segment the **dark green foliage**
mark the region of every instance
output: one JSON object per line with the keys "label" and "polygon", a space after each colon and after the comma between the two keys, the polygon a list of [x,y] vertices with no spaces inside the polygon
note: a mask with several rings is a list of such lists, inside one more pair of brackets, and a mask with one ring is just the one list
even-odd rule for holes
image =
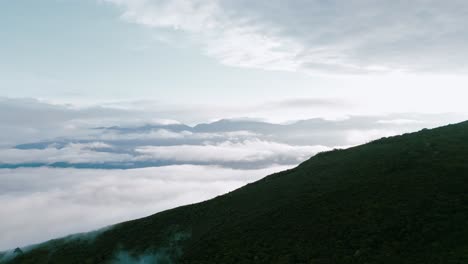
{"label": "dark green foliage", "polygon": [[468,123],[461,124],[378,140],[362,146],[319,154],[294,169],[275,174],[230,193],[202,203],[181,207],[141,219],[123,223],[104,231],[91,241],[76,239],[66,241],[62,239],[48,242],[18,256],[8,263],[112,263],[120,251],[131,252],[135,257],[156,252],[164,252],[167,262],[186,263],[300,263],[316,264],[327,263],[409,263],[468,263]]}

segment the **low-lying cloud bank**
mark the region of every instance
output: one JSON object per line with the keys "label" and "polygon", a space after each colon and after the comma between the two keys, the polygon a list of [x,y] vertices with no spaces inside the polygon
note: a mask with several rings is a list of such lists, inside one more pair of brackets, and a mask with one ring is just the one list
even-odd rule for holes
{"label": "low-lying cloud bank", "polygon": [[60,145],[52,143],[43,148],[39,146],[32,145],[22,146],[16,148],[0,149],[0,168],[42,167],[71,168],[128,169],[134,168],[155,167],[186,164],[199,165],[214,165],[238,169],[265,168],[269,167],[273,164],[286,165],[295,165],[320,152],[330,150],[330,147],[322,146],[295,146],[253,138],[248,140],[234,141],[229,140],[217,143],[209,142],[201,142],[197,144],[187,144],[163,146],[159,145],[141,145],[136,144],[123,147],[121,142],[117,141],[112,145],[100,142],[80,143],[64,143]]}
{"label": "low-lying cloud bank", "polygon": [[0,227],[0,249],[8,249],[78,232],[88,231],[119,222],[145,216],[178,206],[202,201],[230,191],[275,172],[290,168],[286,166],[273,166],[267,169],[249,170],[236,170],[211,166],[178,165],[162,167],[126,170],[106,170],[39,168],[0,169],[0,215],[2,219]]}
{"label": "low-lying cloud bank", "polygon": [[0,109],[2,113],[15,113],[15,117],[8,115],[0,115],[0,128],[3,132],[0,136],[0,168],[38,167],[45,166],[64,168],[80,168],[123,169],[189,164],[196,165],[214,165],[238,169],[267,168],[272,164],[289,165],[296,165],[318,152],[360,144],[381,137],[403,133],[463,120],[464,116],[452,114],[398,114],[375,116],[351,116],[336,120],[316,118],[284,123],[274,123],[252,119],[222,119],[218,121],[193,125],[187,125],[164,116],[160,119],[148,118],[155,113],[125,109],[99,107],[75,108],[69,106],[53,105],[33,100],[17,99],[0,99]]}

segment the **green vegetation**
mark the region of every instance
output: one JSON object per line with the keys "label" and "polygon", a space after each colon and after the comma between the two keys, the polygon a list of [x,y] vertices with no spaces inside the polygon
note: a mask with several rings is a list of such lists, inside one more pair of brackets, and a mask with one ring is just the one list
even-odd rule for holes
{"label": "green vegetation", "polygon": [[230,193],[202,203],[181,207],[156,214],[152,216],[120,224],[103,231],[91,240],[78,236],[71,239],[61,239],[50,241],[23,252],[5,263],[125,263],[119,257],[124,253],[128,263],[280,263],[390,263],[468,263],[468,122],[431,130],[378,140],[362,146],[319,154],[294,169],[275,174]]}

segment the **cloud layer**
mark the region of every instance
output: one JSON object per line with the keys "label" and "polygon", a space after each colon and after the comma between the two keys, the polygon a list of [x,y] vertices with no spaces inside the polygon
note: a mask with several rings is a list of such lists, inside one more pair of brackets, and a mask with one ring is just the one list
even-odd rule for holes
{"label": "cloud layer", "polygon": [[2,220],[0,227],[0,249],[6,249],[38,242],[78,232],[88,231],[119,222],[141,217],[178,206],[202,201],[227,192],[274,172],[289,168],[279,166],[257,170],[235,170],[209,166],[180,165],[154,168],[127,170],[94,170],[72,169],[42,168],[0,169],[0,215]]}
{"label": "cloud layer", "polygon": [[[9,115],[0,115],[2,133],[0,137],[0,168],[37,167],[46,166],[62,168],[80,168],[123,169],[189,164],[194,165],[215,165],[228,168],[243,169],[266,168],[273,165],[296,165],[316,153],[339,147],[345,147],[363,143],[384,136],[394,135],[427,127],[434,127],[451,121],[464,120],[461,116],[450,114],[441,115],[399,114],[380,116],[353,116],[336,120],[328,120],[319,118],[288,122],[283,124],[273,123],[252,119],[222,119],[214,122],[188,125],[169,119],[165,116],[159,119],[154,119],[156,112],[112,107],[98,107],[78,108],[49,104],[32,100],[4,99],[0,101],[0,109],[3,113],[14,112],[16,117]],[[263,107],[273,104],[282,109],[318,103],[330,104],[319,100],[297,99],[264,104]]]}
{"label": "cloud layer", "polygon": [[210,1],[194,0],[105,0],[122,8],[123,12],[122,16],[125,20],[161,30],[158,34],[167,34],[167,30],[186,35],[193,43],[200,45],[206,54],[229,66],[290,71],[339,73],[361,73],[394,71],[425,72],[463,72],[467,70],[466,59],[468,52],[466,47],[468,2],[456,0],[442,2],[434,0],[398,1],[375,1],[359,0],[343,1],[295,0],[291,1],[271,0],[250,1],[240,0],[214,0]]}
{"label": "cloud layer", "polygon": [[[274,172],[293,167],[317,153],[339,147],[345,147],[367,142],[377,138],[416,130],[462,120],[463,116],[448,114],[397,114],[377,116],[351,116],[342,119],[332,120],[317,118],[281,123],[274,123],[247,118],[223,119],[212,122],[187,125],[174,120],[168,114],[173,112],[137,110],[120,105],[79,108],[61,105],[55,105],[28,99],[4,99],[0,100],[0,202],[0,219],[0,250],[29,244],[72,233],[87,231],[125,220],[141,217],[176,206],[205,200],[234,189]],[[263,104],[258,108],[273,108],[288,109],[296,107],[307,107],[311,104],[331,103],[314,100],[298,99]]]}

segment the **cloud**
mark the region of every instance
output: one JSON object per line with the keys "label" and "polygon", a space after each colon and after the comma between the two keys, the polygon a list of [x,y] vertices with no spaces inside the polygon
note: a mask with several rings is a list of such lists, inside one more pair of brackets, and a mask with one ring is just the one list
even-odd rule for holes
{"label": "cloud", "polygon": [[[122,169],[146,167],[155,167],[179,164],[208,165],[216,165],[240,169],[269,167],[277,164],[286,165],[295,165],[320,152],[330,150],[330,147],[322,146],[295,146],[275,142],[263,141],[254,137],[239,141],[225,141],[217,142],[201,141],[196,145],[175,144],[167,146],[130,144],[124,141],[113,141],[115,146],[100,142],[79,143],[51,144],[44,147],[32,145],[6,149],[0,149],[0,168],[37,167],[45,166],[54,167],[93,168],[113,169],[117,168]],[[128,146],[119,146],[124,144]]]}
{"label": "cloud", "polygon": [[[227,117],[250,116],[258,109],[263,110],[265,116],[271,116],[271,112],[282,112],[289,107],[287,103],[280,103],[280,105],[254,105],[240,109],[236,107],[228,107],[189,105],[167,105],[163,103],[149,102],[118,102],[82,107],[78,107],[73,105],[55,104],[49,102],[25,98],[21,99],[7,98],[0,97],[0,126],[2,133],[0,133],[0,147],[11,146],[18,144],[43,140],[51,140],[61,137],[101,140],[110,140],[117,137],[123,139],[124,135],[115,133],[118,127],[103,132],[93,128],[119,126],[128,128],[133,127],[151,126],[151,131],[143,134],[132,134],[127,132],[125,136],[129,139],[143,138],[150,139],[176,138],[181,137],[188,138],[191,136],[183,133],[191,128],[179,122],[195,124],[208,120],[214,120]],[[200,133],[192,137],[202,137]]]}
{"label": "cloud", "polygon": [[11,145],[30,141],[47,139],[64,136],[69,136],[84,137],[92,133],[88,129],[96,126],[111,125],[116,122],[123,124],[136,123],[148,114],[135,111],[125,110],[95,106],[79,108],[69,105],[59,105],[45,102],[34,99],[22,98],[23,99],[4,98],[0,97],[0,128],[3,130],[0,134],[0,146]]}
{"label": "cloud", "polygon": [[69,143],[63,147],[57,148],[52,145],[44,149],[19,149],[15,148],[9,149],[0,149],[0,164],[42,163],[49,164],[60,162],[77,163],[94,163],[117,162],[123,162],[131,160],[131,155],[120,153],[114,153],[99,151],[95,150],[109,149],[113,146],[99,142],[92,142],[83,144],[77,143]]}
{"label": "cloud", "polygon": [[186,163],[195,162],[220,163],[239,162],[266,162],[270,164],[293,164],[301,162],[313,155],[319,152],[330,150],[330,147],[320,146],[293,146],[274,142],[270,142],[258,140],[246,140],[241,142],[234,142],[228,141],[216,144],[192,145],[160,146],[145,146],[136,149],[136,152],[143,154],[140,158],[145,159],[170,160],[174,160]]}
{"label": "cloud", "polygon": [[[382,136],[394,135],[463,120],[466,116],[451,114],[397,114],[374,116],[355,116],[334,120],[316,118],[284,123],[272,123],[250,118],[222,119],[214,122],[191,125],[186,125],[167,116],[160,117],[159,112],[127,109],[115,106],[78,108],[71,106],[55,105],[35,100],[17,99],[0,99],[0,113],[15,113],[16,118],[11,115],[0,115],[0,162],[0,168],[35,167],[45,166],[58,167],[116,169],[125,169],[187,164],[198,165],[215,165],[239,169],[265,168],[276,164],[287,165],[294,165],[299,163],[320,151],[364,143]],[[288,110],[289,108],[336,104],[337,100],[307,98],[301,99],[292,99],[263,104],[259,107]],[[158,123],[156,119],[164,121]]]}
{"label": "cloud", "polygon": [[268,109],[288,109],[297,108],[301,109],[314,108],[321,108],[319,107],[328,108],[343,108],[349,106],[349,103],[334,99],[310,98],[290,98],[292,99],[287,99],[279,101],[267,103],[262,106]]}
{"label": "cloud", "polygon": [[379,0],[375,1],[357,0],[345,1],[314,1],[296,0],[287,2],[280,0],[260,0],[255,2],[243,0],[214,0],[210,1],[194,0],[105,0],[122,8],[123,12],[122,17],[126,20],[157,29],[172,30],[176,33],[183,33],[194,43],[201,46],[205,53],[230,66],[274,70],[337,73],[361,73],[398,71],[421,72],[438,72],[449,73],[466,71],[466,58],[468,51],[465,44],[468,36],[466,28],[468,5],[467,1],[457,0],[441,2],[436,0],[392,1]]}
{"label": "cloud", "polygon": [[367,143],[373,140],[378,139],[383,137],[387,137],[396,135],[400,134],[395,130],[374,129],[370,129],[368,130],[363,131],[355,130],[351,130],[348,132],[346,140],[352,144],[352,145],[356,145],[362,143]]}
{"label": "cloud", "polygon": [[188,131],[180,131],[182,132],[167,130],[169,129],[151,129],[147,131],[140,132],[120,133],[112,129],[108,129],[107,131],[103,131],[103,133],[97,136],[101,139],[110,140],[124,140],[147,139],[178,139],[191,137],[193,134]]}
{"label": "cloud", "polygon": [[44,168],[0,169],[0,196],[2,223],[0,227],[0,249],[6,249],[38,242],[72,233],[87,231],[119,222],[149,215],[167,209],[186,204],[202,201],[227,192],[274,172],[283,170],[290,167],[280,166],[257,170],[237,170],[208,166],[181,165],[155,168],[128,170],[96,170]]}
{"label": "cloud", "polygon": [[411,124],[415,124],[423,122],[418,120],[404,119],[391,119],[389,120],[378,120],[377,123],[384,124],[404,125]]}

